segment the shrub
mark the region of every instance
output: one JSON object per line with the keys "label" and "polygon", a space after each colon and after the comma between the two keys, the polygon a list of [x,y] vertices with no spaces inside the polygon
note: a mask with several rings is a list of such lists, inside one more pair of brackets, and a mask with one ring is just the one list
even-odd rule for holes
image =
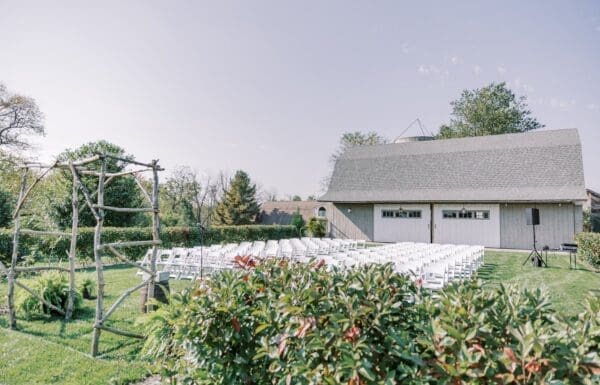
{"label": "shrub", "polygon": [[303,232],[304,228],[305,222],[301,214],[299,209],[298,209],[292,214],[291,221],[291,225],[296,228],[299,237],[302,237]]}
{"label": "shrub", "polygon": [[[247,241],[289,238],[297,236],[296,229],[292,226],[266,225],[251,225],[247,226],[216,226],[208,228],[200,234],[198,228],[178,227],[169,227],[161,229],[161,237],[164,248],[177,247],[190,247],[200,244],[212,244]],[[35,255],[38,260],[51,261],[58,259],[66,259],[70,244],[70,239],[66,238],[46,237],[38,237],[22,234],[20,242],[20,256]],[[151,228],[132,227],[128,228],[114,228],[106,227],[103,233],[103,242],[148,240],[152,238]],[[79,228],[77,256],[81,261],[89,261],[93,259],[93,228]],[[12,234],[9,229],[0,230],[0,261],[8,262],[12,253]],[[123,249],[124,253],[133,259],[141,258],[149,247],[132,247]]]}
{"label": "shrub", "polygon": [[[155,361],[164,375],[175,376],[183,383],[214,384],[285,384],[289,378],[296,384],[323,383],[351,383],[358,378],[376,378],[382,370],[389,370],[392,365],[407,373],[418,357],[410,350],[415,346],[411,338],[419,324],[420,315],[414,301],[417,288],[405,277],[395,274],[390,266],[376,266],[347,272],[335,271],[328,273],[318,265],[279,265],[272,262],[250,271],[225,272],[209,282],[207,287],[199,286],[172,297],[171,303],[150,316],[146,323],[149,336],[145,344],[145,353]],[[391,371],[385,374],[393,378]]]}
{"label": "shrub", "polygon": [[93,278],[92,275],[87,275],[89,276],[84,276],[81,280],[79,284],[79,291],[83,299],[93,299],[93,293],[96,286],[96,282]]}
{"label": "shrub", "polygon": [[[62,310],[66,311],[68,301],[69,287],[69,281],[66,274],[51,272],[53,273],[45,273],[37,277],[33,282],[30,287],[44,298],[48,302]],[[42,315],[59,315],[56,311],[49,308],[35,296],[26,291],[20,290],[16,300],[16,306],[18,310],[22,312],[26,318]],[[76,292],[74,296],[74,311],[81,308],[81,296]]]}
{"label": "shrub", "polygon": [[600,233],[579,233],[576,238],[578,246],[578,257],[582,259],[586,260],[593,266],[600,269]]}
{"label": "shrub", "polygon": [[483,288],[479,282],[456,285],[432,296],[423,292],[408,279],[395,273],[391,266],[370,266],[344,271],[323,269],[320,262],[304,265],[268,262],[251,269],[254,263],[244,263],[245,269],[219,274],[212,279],[173,296],[172,301],[144,319],[148,337],[143,352],[161,374],[177,383],[204,384],[341,384],[364,385],[386,384],[521,383],[590,383],[594,371],[600,372],[598,349],[600,345],[600,300],[590,301],[587,311],[576,320],[562,320],[549,306],[547,296],[539,291],[520,291],[504,288]]}
{"label": "shrub", "polygon": [[311,237],[315,237],[320,238],[325,236],[326,234],[326,228],[325,221],[317,218],[315,217],[311,217],[313,218],[310,218],[306,226],[306,228]]}
{"label": "shrub", "polygon": [[451,287],[425,300],[424,307],[430,318],[430,325],[419,339],[419,344],[423,350],[422,359],[430,364],[427,372],[441,383],[564,383],[557,381],[564,380],[577,384],[588,383],[594,371],[600,374],[600,361],[597,353],[600,343],[600,301],[596,299],[589,302],[585,313],[576,321],[567,321],[560,318],[550,306],[547,294],[540,291],[522,291],[502,286],[496,289],[482,290],[480,283],[467,283]]}

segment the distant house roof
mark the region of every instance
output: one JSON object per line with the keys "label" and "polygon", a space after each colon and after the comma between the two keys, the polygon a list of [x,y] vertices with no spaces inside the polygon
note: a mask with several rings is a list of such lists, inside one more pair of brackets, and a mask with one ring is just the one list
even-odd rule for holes
{"label": "distant house roof", "polygon": [[586,196],[580,139],[576,129],[564,129],[511,134],[355,147],[346,151],[336,162],[328,191],[318,200],[333,202],[378,202],[503,201],[549,201],[586,200]]}
{"label": "distant house roof", "polygon": [[324,207],[326,210],[329,209],[330,204],[316,201],[270,201],[262,203],[261,207],[261,211],[259,215],[259,222],[263,224],[291,224],[292,215],[298,211],[305,220],[317,215],[317,211],[320,207]]}

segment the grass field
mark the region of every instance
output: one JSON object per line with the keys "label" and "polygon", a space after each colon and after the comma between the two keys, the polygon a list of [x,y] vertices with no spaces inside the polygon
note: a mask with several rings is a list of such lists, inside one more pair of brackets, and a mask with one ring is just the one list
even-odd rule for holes
{"label": "grass field", "polygon": [[[117,384],[133,380],[141,379],[148,375],[143,364],[136,360],[141,346],[141,341],[106,332],[102,333],[100,341],[100,356],[96,358],[89,357],[95,311],[95,300],[84,300],[84,309],[76,315],[76,319],[68,322],[59,318],[27,320],[18,318],[18,331],[9,330],[6,315],[0,315],[0,384],[18,385],[59,383],[64,384],[110,384],[113,378]],[[105,269],[106,290],[105,309],[112,304],[120,294],[140,281],[136,274],[137,268],[121,266],[115,266]],[[131,295],[111,317],[107,325],[130,331],[138,331],[139,326],[134,323],[141,314],[139,310],[140,295],[138,291]],[[188,285],[190,281],[170,281],[172,290],[179,290]],[[6,282],[0,283],[0,296],[3,306],[6,299]],[[77,273],[78,277],[83,276],[91,276],[91,273]]]}
{"label": "grass field", "polygon": [[[148,375],[144,363],[137,359],[141,345],[140,341],[103,332],[100,342],[100,358],[89,357],[95,301],[86,300],[82,311],[75,320],[67,322],[61,319],[18,320],[19,331],[9,331],[6,315],[0,315],[0,384],[20,385],[43,384],[89,385],[134,383]],[[576,269],[569,269],[568,255],[550,255],[548,268],[535,268],[528,264],[521,266],[526,254],[515,252],[501,252],[487,251],[484,265],[478,276],[492,286],[502,283],[531,288],[542,287],[549,291],[553,305],[560,312],[566,316],[573,316],[583,310],[583,300],[588,295],[600,296],[600,275],[581,262]],[[105,269],[107,297],[105,307],[109,306],[123,291],[139,282],[135,268],[116,266]],[[134,332],[140,328],[134,323],[139,315],[139,293],[134,293],[113,316],[109,325]],[[6,281],[0,283],[0,307],[6,301]],[[171,281],[172,290],[179,290],[188,285],[189,281]],[[77,273],[81,276],[91,273]]]}
{"label": "grass field", "polygon": [[600,296],[600,273],[596,272],[586,263],[579,261],[576,269],[569,269],[569,256],[564,254],[549,254],[547,268],[533,267],[531,263],[522,264],[527,257],[527,253],[517,252],[508,252],[486,251],[485,258],[485,264],[478,273],[480,278],[492,285],[501,283],[518,285],[523,288],[543,288],[548,291],[554,308],[566,316],[573,316],[583,311],[584,299],[589,295]]}

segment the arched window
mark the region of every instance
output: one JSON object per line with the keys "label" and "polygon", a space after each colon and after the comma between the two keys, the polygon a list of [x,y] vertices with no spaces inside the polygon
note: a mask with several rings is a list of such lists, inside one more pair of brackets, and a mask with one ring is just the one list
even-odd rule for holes
{"label": "arched window", "polygon": [[317,211],[317,217],[321,218],[325,218],[327,213],[326,208],[324,207],[319,207]]}

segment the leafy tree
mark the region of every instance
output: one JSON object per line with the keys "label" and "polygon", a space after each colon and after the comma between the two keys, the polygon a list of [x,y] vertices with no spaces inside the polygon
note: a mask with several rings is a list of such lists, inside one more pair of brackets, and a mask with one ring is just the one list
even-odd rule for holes
{"label": "leafy tree", "polygon": [[259,213],[260,209],[256,199],[256,185],[251,183],[249,176],[246,172],[239,170],[235,174],[223,196],[216,208],[214,216],[214,223],[218,225],[245,225],[253,223]]}
{"label": "leafy tree", "polygon": [[297,209],[297,210],[292,216],[291,221],[291,225],[295,227],[296,228],[298,232],[298,236],[301,237],[304,229],[305,222],[301,214],[299,209]]}
{"label": "leafy tree", "polygon": [[451,138],[525,132],[544,127],[531,114],[524,96],[518,97],[503,83],[493,83],[483,88],[463,91],[459,99],[451,102],[452,110],[450,123],[440,127],[438,138]]}
{"label": "leafy tree", "polygon": [[383,144],[387,143],[389,141],[387,139],[373,131],[365,133],[356,131],[358,132],[345,132],[342,136],[339,143],[339,147],[337,151],[331,157],[331,162],[334,164],[337,160],[344,152],[350,148],[360,146]]}
{"label": "leafy tree", "polygon": [[7,191],[0,189],[0,228],[9,227],[12,221],[12,213],[14,208],[13,205],[13,198],[11,194]]}
{"label": "leafy tree", "polygon": [[165,225],[172,226],[195,226],[199,223],[203,223],[208,210],[207,203],[209,196],[210,186],[203,190],[201,184],[195,171],[188,167],[177,167],[166,181],[162,184],[160,189],[161,211]]}
{"label": "leafy tree", "polygon": [[302,198],[298,195],[294,195],[291,200],[294,201],[302,201]]}
{"label": "leafy tree", "polygon": [[[59,171],[53,175],[55,184],[51,193],[47,194],[47,198],[51,215],[56,225],[61,228],[69,227],[71,223],[71,198],[72,182],[71,173],[64,171]],[[133,177],[129,175],[115,178],[105,188],[104,202],[107,206],[136,208],[147,206]],[[114,144],[101,140],[102,141],[88,143],[76,149],[68,149],[58,156],[59,161],[75,160],[92,156],[97,153],[104,153],[127,159],[134,159],[131,155],[126,154],[124,149]],[[139,226],[147,225],[150,221],[146,215],[138,213],[121,213],[106,211],[105,222],[106,226],[120,227]],[[107,157],[107,172],[112,173],[123,171],[127,167],[127,162]],[[89,209],[82,209],[79,218],[80,226],[95,226],[95,220]],[[91,193],[97,189],[97,177],[81,175],[83,182]],[[86,165],[86,168],[100,171],[101,162],[97,161]],[[80,206],[85,205],[83,198],[81,198]]]}
{"label": "leafy tree", "polygon": [[45,135],[45,129],[43,125],[43,116],[34,99],[9,92],[4,84],[0,83],[0,148],[26,149],[31,147],[26,138],[30,135]]}

